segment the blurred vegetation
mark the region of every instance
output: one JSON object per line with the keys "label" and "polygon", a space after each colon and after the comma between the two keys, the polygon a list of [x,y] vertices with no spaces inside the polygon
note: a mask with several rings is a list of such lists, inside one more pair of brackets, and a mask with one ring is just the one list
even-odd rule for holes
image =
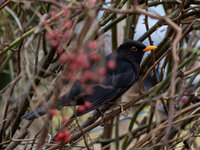
{"label": "blurred vegetation", "polygon": [[[199,118],[200,98],[200,82],[199,78],[200,68],[199,57],[200,45],[200,2],[197,0],[185,0],[181,1],[175,0],[152,1],[144,0],[118,0],[106,1],[100,0],[68,1],[62,0],[56,1],[52,0],[20,1],[0,0],[0,97],[1,108],[0,119],[0,147],[7,150],[16,149],[85,149],[123,149],[162,149],[166,148],[171,149],[199,149],[200,122]],[[142,42],[146,39],[153,45],[152,34],[163,26],[167,26],[166,32],[158,45],[158,50],[146,56],[141,65],[140,75],[135,89],[125,95],[130,99],[122,104],[125,111],[129,111],[128,116],[124,116],[119,107],[115,105],[109,109],[105,108],[105,116],[103,120],[100,115],[96,110],[94,113],[78,118],[79,124],[75,121],[70,125],[62,123],[63,117],[69,117],[73,113],[73,109],[65,108],[52,118],[50,114],[35,121],[22,120],[21,117],[27,112],[43,104],[50,100],[52,105],[55,105],[56,101],[61,93],[66,93],[71,86],[73,80],[67,80],[66,75],[69,71],[68,64],[62,64],[59,58],[63,53],[71,54],[81,50],[87,47],[88,42],[93,41],[97,41],[99,49],[104,49],[115,50],[123,41],[138,40]],[[54,142],[53,138],[61,130],[69,130],[71,133],[70,141],[63,143]],[[141,15],[145,15],[144,23],[147,31],[137,39],[135,39],[136,27],[142,23],[137,21]],[[144,91],[145,81],[150,74],[157,83],[149,89]],[[166,15],[162,17],[151,9],[156,6],[162,6]],[[58,39],[55,40],[49,39],[50,33],[58,33]],[[110,37],[111,45],[106,45],[104,39],[107,33]],[[156,18],[157,22],[152,26],[149,25],[149,18]],[[105,129],[100,129],[102,124]],[[178,56],[178,62],[174,57]],[[95,132],[94,129],[102,131]],[[62,47],[61,51],[57,47]],[[103,61],[98,64],[102,65]],[[79,128],[80,123],[81,131]]]}

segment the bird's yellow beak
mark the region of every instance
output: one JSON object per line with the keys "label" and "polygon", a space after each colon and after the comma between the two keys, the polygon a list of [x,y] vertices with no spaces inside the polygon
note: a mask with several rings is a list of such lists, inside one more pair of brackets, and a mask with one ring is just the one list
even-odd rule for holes
{"label": "bird's yellow beak", "polygon": [[151,50],[153,50],[157,48],[156,46],[148,46],[144,49],[142,50],[145,52]]}

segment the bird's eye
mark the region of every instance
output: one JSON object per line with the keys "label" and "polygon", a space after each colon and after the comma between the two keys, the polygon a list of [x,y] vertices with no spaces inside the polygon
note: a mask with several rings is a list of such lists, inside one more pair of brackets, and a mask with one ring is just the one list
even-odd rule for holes
{"label": "bird's eye", "polygon": [[133,52],[137,51],[137,49],[134,45],[133,47],[132,45],[131,50]]}

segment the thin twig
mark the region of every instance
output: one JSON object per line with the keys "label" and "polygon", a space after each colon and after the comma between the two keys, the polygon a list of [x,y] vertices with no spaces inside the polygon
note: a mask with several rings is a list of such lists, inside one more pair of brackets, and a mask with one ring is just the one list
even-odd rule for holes
{"label": "thin twig", "polygon": [[184,77],[189,75],[195,72],[200,70],[200,66],[197,66],[189,70],[184,72],[183,75]]}

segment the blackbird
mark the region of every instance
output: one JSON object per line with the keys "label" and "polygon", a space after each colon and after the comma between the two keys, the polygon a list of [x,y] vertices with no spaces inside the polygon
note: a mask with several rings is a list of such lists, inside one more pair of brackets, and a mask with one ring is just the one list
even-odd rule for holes
{"label": "blackbird", "polygon": [[[104,81],[100,84],[98,84],[93,87],[93,93],[84,97],[84,100],[80,98],[77,99],[81,93],[82,92],[80,83],[77,81],[75,81],[70,90],[69,93],[63,95],[55,108],[60,109],[65,106],[69,106],[74,105],[74,104],[76,100],[76,105],[80,105],[85,100],[89,101],[92,105],[90,107],[81,112],[77,112],[77,116],[79,116],[98,108],[103,105],[107,103],[115,100],[121,96],[123,94],[135,83],[139,73],[140,63],[142,59],[144,52],[158,48],[154,46],[148,46],[146,47],[145,45],[138,41],[129,41],[122,44],[118,47],[116,51],[106,56],[105,59],[106,62],[113,60],[115,61],[115,68],[110,69],[106,67],[107,71],[106,76],[105,74]],[[42,106],[22,116],[22,119],[32,120],[41,116],[45,114],[48,110],[48,106]]]}

